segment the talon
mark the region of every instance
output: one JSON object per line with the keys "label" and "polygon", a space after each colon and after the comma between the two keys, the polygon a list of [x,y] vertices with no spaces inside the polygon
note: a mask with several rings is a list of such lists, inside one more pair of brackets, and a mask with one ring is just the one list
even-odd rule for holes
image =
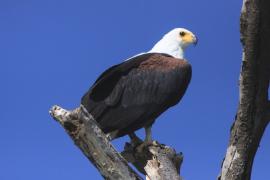
{"label": "talon", "polygon": [[144,149],[152,145],[154,145],[154,141],[145,141],[136,148],[139,153],[143,152]]}
{"label": "talon", "polygon": [[110,142],[112,139],[112,138],[109,133],[107,135],[106,133],[106,137]]}
{"label": "talon", "polygon": [[159,145],[158,141],[154,140],[152,143],[152,145],[157,146]]}
{"label": "talon", "polygon": [[131,140],[131,145],[134,147],[136,147],[143,143],[143,142],[134,132],[130,134],[129,135],[129,136]]}

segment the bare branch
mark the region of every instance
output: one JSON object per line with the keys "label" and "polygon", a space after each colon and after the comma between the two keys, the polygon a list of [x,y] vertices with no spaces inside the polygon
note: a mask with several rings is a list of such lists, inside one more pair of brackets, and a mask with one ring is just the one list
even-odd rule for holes
{"label": "bare branch", "polygon": [[[58,106],[54,106],[50,111],[51,116],[61,124],[72,139],[85,155],[95,166],[100,172],[105,179],[118,180],[124,180],[141,179],[141,177],[129,167],[127,162],[113,147],[105,135],[100,129],[93,118],[83,106],[80,107],[72,111],[68,111]],[[146,145],[140,141],[140,143],[135,146],[126,142],[125,151],[121,153],[129,162],[133,163],[136,168],[144,174],[145,174],[148,180],[180,180],[180,169],[183,159],[182,154],[177,154],[174,149],[156,142]]]}
{"label": "bare branch", "polygon": [[141,173],[145,174],[148,179],[154,180],[160,180],[158,179],[167,180],[177,180],[181,179],[180,176],[180,168],[183,161],[183,157],[182,153],[177,154],[175,150],[170,147],[160,144],[155,141],[153,143],[147,146],[140,145],[134,146],[132,144],[126,143],[124,152],[122,152],[122,155],[138,169]]}
{"label": "bare branch", "polygon": [[55,119],[62,125],[78,147],[79,147],[84,154],[95,166],[100,172],[102,176],[106,179],[117,180],[142,179],[138,174],[131,169],[125,159],[117,152],[97,125],[95,121],[92,117],[82,106],[78,108],[73,111],[68,111],[58,106],[54,106],[50,111],[51,116]]}

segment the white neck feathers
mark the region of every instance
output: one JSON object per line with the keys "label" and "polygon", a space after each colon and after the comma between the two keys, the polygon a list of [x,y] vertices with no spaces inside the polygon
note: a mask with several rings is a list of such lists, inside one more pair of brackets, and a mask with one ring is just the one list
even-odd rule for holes
{"label": "white neck feathers", "polygon": [[[176,29],[164,35],[162,39],[156,43],[152,49],[149,52],[163,53],[168,54],[176,58],[183,59],[184,57],[184,46],[180,43],[182,42],[177,41],[176,36],[176,35],[177,29]],[[174,32],[175,30],[176,32]]]}
{"label": "white neck feathers", "polygon": [[157,53],[163,53],[168,54],[176,58],[183,59],[184,57],[184,49],[180,47],[178,42],[174,41],[172,41],[169,39],[162,38],[157,44],[156,42],[155,46],[148,52]]}

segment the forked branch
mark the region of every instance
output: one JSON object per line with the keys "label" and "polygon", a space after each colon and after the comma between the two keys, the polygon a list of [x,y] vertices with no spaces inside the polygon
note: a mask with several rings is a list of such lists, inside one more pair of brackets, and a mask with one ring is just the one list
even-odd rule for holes
{"label": "forked branch", "polygon": [[81,150],[84,154],[95,166],[99,171],[102,176],[106,179],[117,179],[121,180],[132,179],[137,180],[142,179],[138,174],[129,167],[127,162],[114,148],[108,140],[105,135],[100,129],[93,118],[82,106],[72,111],[68,111],[58,106],[53,106],[50,112],[51,116],[60,123],[75,143]]}
{"label": "forked branch", "polygon": [[128,143],[126,144],[124,153],[122,152],[125,158],[117,152],[105,135],[101,130],[92,116],[88,113],[86,109],[82,106],[72,111],[68,111],[58,106],[54,106],[50,111],[51,116],[60,123],[75,143],[98,170],[105,179],[116,180],[122,180],[143,179],[128,165],[128,161],[133,164],[139,171],[146,175],[146,178],[152,180],[180,180],[180,167],[183,159],[182,154],[177,154],[174,149],[164,145],[155,142],[146,146],[143,144],[138,144],[135,146]]}

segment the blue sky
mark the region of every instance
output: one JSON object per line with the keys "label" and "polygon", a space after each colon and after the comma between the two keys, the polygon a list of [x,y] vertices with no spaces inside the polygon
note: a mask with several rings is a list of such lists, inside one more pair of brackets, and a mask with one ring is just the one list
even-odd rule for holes
{"label": "blue sky", "polygon": [[[2,84],[1,95],[0,158],[0,180],[32,180],[63,179],[67,180],[82,179],[102,179],[97,171],[74,145],[61,127],[49,116],[48,111],[52,105],[57,104],[70,109],[77,107],[80,103],[80,97],[85,93],[96,78],[107,68],[129,57],[141,52],[149,50],[165,33],[175,27],[185,27],[194,32],[199,38],[199,45],[187,49],[186,56],[193,68],[193,77],[186,94],[180,104],[170,109],[159,118],[153,128],[153,136],[160,142],[167,144],[184,153],[184,163],[182,169],[182,175],[188,180],[203,179],[207,180],[216,178],[219,172],[221,163],[225,153],[229,135],[229,131],[236,112],[238,100],[238,80],[241,61],[241,45],[239,39],[239,17],[242,2],[233,0],[225,1],[208,0],[204,1],[150,0],[146,1],[142,0],[131,1],[121,0],[114,1],[60,0],[0,0],[0,52],[1,66],[0,77]],[[253,179],[260,180],[270,178],[267,166],[270,160],[270,146],[269,142],[270,132],[267,131],[261,144],[254,164]],[[124,142],[129,140],[125,137],[112,142],[121,151]],[[142,130],[138,134],[143,135]]]}

